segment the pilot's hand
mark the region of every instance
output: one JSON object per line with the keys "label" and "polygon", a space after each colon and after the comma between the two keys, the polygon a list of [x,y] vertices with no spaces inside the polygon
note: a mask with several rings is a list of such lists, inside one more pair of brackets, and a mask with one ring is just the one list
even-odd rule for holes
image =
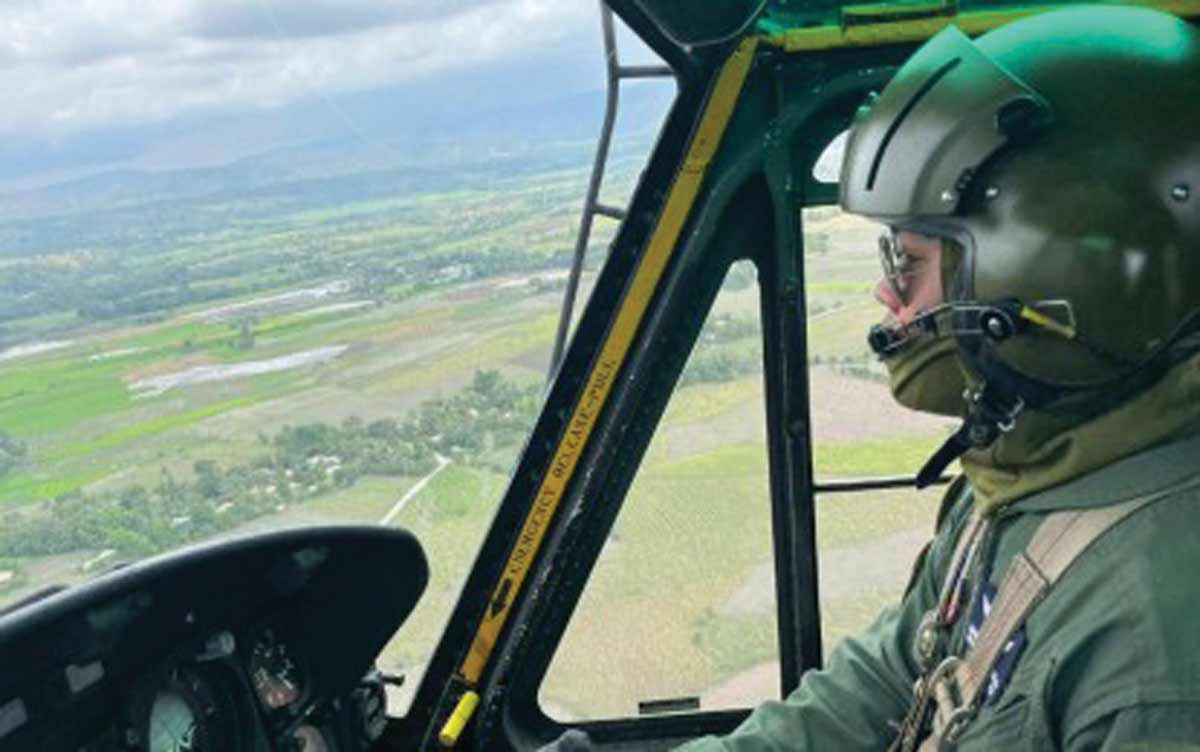
{"label": "pilot's hand", "polygon": [[592,752],[596,749],[586,733],[577,729],[570,729],[553,742],[542,747],[538,752]]}

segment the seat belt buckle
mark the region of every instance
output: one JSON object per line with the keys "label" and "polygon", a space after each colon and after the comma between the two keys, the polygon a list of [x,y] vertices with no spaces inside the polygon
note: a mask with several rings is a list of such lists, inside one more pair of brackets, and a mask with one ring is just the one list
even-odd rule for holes
{"label": "seat belt buckle", "polygon": [[934,743],[934,748],[940,752],[951,752],[957,748],[957,744],[963,733],[977,714],[977,706],[963,698],[958,682],[957,672],[963,661],[958,656],[950,656],[940,663],[929,679],[931,686],[935,707],[931,739]]}

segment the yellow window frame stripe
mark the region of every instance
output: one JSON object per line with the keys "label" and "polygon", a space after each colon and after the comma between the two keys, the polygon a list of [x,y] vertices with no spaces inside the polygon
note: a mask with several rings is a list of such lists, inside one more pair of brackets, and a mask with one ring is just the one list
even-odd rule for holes
{"label": "yellow window frame stripe", "polygon": [[[791,28],[768,32],[763,35],[764,44],[780,48],[789,53],[800,53],[842,48],[869,47],[922,41],[932,37],[948,25],[953,24],[970,36],[978,35],[1016,19],[1061,8],[1074,7],[1069,5],[1046,5],[934,15],[925,18],[803,28]],[[1200,17],[1200,0],[1130,0],[1127,4],[1157,9],[1183,17]],[[895,6],[898,11],[904,11],[906,6]]]}
{"label": "yellow window frame stripe", "polygon": [[749,36],[741,42],[722,67],[656,225],[590,373],[581,396],[539,488],[489,603],[475,636],[460,669],[460,676],[471,687],[477,686],[508,617],[515,594],[519,592],[552,517],[558,507],[578,461],[632,343],[637,330],[663,274],[700,187],[708,165],[716,151],[749,70],[759,39]]}

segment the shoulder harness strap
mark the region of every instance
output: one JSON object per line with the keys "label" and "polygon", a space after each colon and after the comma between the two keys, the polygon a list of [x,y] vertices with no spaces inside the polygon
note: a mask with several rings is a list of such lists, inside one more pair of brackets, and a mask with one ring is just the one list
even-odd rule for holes
{"label": "shoulder harness strap", "polygon": [[961,658],[950,656],[936,668],[929,680],[936,706],[932,733],[920,747],[921,751],[952,749],[963,732],[977,713],[988,676],[1005,645],[1051,588],[1087,548],[1111,528],[1134,512],[1187,486],[1197,485],[1200,477],[1193,477],[1183,484],[1110,506],[1050,513],[1037,529],[1025,550],[1015,556],[999,585],[991,610],[972,648]]}

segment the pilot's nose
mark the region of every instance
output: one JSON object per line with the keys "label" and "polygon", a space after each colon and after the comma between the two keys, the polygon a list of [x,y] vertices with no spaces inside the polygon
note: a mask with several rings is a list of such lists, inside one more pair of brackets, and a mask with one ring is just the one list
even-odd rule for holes
{"label": "pilot's nose", "polygon": [[873,295],[876,301],[887,308],[889,312],[895,315],[903,308],[903,303],[896,294],[894,290],[886,279],[881,278],[875,287]]}

